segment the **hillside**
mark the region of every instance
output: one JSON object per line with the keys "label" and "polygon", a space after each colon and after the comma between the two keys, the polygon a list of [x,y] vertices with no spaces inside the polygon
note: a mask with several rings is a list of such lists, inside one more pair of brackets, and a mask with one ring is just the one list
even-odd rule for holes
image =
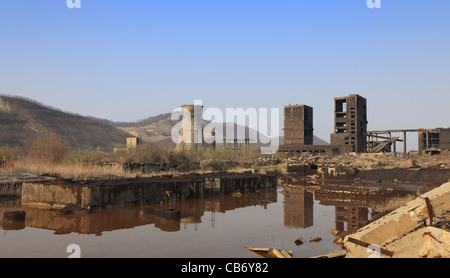
{"label": "hillside", "polygon": [[129,134],[110,125],[103,121],[64,112],[57,109],[46,106],[35,101],[19,97],[0,96],[0,145],[21,146],[25,146],[31,142],[37,135],[50,132],[54,132],[64,137],[74,146],[81,146],[93,149],[100,147],[104,150],[111,151],[115,147],[124,144]]}
{"label": "hillside", "polygon": [[111,122],[111,125],[125,132],[142,138],[144,142],[151,143],[163,147],[174,147],[171,137],[171,131],[173,127],[179,121],[171,121],[171,113],[166,113],[143,120],[135,122],[128,123],[124,122]]}

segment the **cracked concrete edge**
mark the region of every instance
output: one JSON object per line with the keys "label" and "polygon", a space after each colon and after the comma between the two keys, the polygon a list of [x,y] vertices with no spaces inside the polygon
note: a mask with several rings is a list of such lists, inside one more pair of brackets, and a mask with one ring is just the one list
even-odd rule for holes
{"label": "cracked concrete edge", "polygon": [[[423,221],[429,219],[428,211],[425,199],[429,198],[434,216],[438,215],[443,212],[450,209],[450,183],[446,183],[430,191],[407,203],[407,205],[400,208],[363,227],[353,234],[347,236],[344,240],[344,246],[347,251],[347,258],[367,258],[374,254],[365,247],[347,241],[349,237],[365,242],[369,244],[382,247],[402,237],[417,228],[423,225]],[[385,257],[383,254],[381,257]]]}

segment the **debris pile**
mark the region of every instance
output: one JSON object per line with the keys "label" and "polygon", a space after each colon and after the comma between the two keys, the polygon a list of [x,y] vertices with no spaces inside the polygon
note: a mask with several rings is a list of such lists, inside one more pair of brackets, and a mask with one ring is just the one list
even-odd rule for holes
{"label": "debris pile", "polygon": [[446,183],[420,196],[414,200],[373,222],[363,227],[353,234],[347,235],[343,241],[343,245],[347,252],[346,258],[390,257],[393,258],[450,258],[450,212],[450,183]]}

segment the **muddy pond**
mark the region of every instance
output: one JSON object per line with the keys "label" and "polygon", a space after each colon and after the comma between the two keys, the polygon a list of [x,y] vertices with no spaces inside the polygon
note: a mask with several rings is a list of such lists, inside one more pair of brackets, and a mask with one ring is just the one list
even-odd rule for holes
{"label": "muddy pond", "polygon": [[[367,194],[337,194],[330,190],[311,190],[304,188],[298,188],[286,191],[282,186],[275,189],[243,194],[215,195],[160,205],[123,207],[103,209],[80,215],[58,215],[53,211],[26,207],[21,208],[20,199],[0,201],[0,213],[12,210],[22,209],[27,212],[25,222],[14,225],[8,225],[0,220],[0,258],[65,258],[76,255],[83,258],[260,258],[245,247],[277,248],[284,250],[292,250],[294,258],[303,258],[320,255],[335,251],[342,251],[341,247],[332,242],[336,239],[329,230],[352,231],[366,224],[371,218],[372,207],[377,203],[411,194],[415,196],[416,190],[391,190],[386,194],[376,194],[369,198]],[[162,217],[160,212],[168,209],[176,213],[174,217]],[[302,243],[296,242],[299,237],[303,238]]]}

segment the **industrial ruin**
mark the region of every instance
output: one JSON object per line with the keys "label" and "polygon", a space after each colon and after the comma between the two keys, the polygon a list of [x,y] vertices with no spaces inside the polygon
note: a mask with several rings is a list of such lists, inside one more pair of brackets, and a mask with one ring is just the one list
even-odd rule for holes
{"label": "industrial ruin", "polygon": [[[403,153],[407,154],[407,140],[406,133],[411,132],[418,133],[419,152],[435,154],[450,149],[450,128],[422,129],[405,129],[374,131],[369,131],[367,128],[368,123],[367,114],[367,99],[356,94],[352,94],[346,97],[338,97],[334,99],[334,131],[330,137],[330,145],[313,145],[313,108],[306,105],[289,105],[284,107],[284,145],[280,146],[280,152],[295,154],[309,153],[315,155],[319,154],[336,155],[352,152],[359,153],[397,152],[397,142],[403,142]],[[398,133],[402,134],[398,136],[392,136]]]}
{"label": "industrial ruin", "polygon": [[[407,133],[418,133],[418,152],[435,154],[450,149],[450,128],[418,129],[399,129],[372,131],[368,130],[367,105],[367,99],[357,94],[351,94],[345,97],[334,97],[334,130],[330,137],[330,145],[314,145],[314,122],[313,107],[306,105],[288,105],[284,107],[284,144],[279,147],[278,151],[297,155],[305,153],[316,155],[337,155],[345,153],[400,153],[407,154]],[[216,128],[206,133],[205,124],[202,118],[203,106],[194,104],[182,105],[182,119],[178,139],[177,137],[175,150],[179,152],[188,151],[197,151],[201,148],[211,148],[215,150],[226,150],[236,152],[244,152],[250,149],[258,148],[258,143],[251,139],[249,134],[245,134],[246,138],[227,138],[223,132],[225,124],[220,123],[222,132],[217,132]],[[125,148],[116,148],[113,152],[130,151],[143,143],[140,137],[129,137]],[[402,153],[397,148],[397,143],[402,143]],[[247,130],[246,132],[256,132]]]}
{"label": "industrial ruin", "polygon": [[176,147],[176,151],[191,150],[198,150],[198,146],[203,143],[203,125],[202,116],[203,106],[199,105],[182,105],[182,116],[183,114],[182,124]]}
{"label": "industrial ruin", "polygon": [[124,148],[114,148],[114,153],[131,151],[131,150],[135,149],[139,146],[143,144],[143,142],[142,138],[138,137],[127,137],[126,142],[126,147]]}
{"label": "industrial ruin", "polygon": [[[203,110],[203,105],[194,105],[190,104],[188,105],[182,105],[182,119],[181,126],[175,149],[177,152],[190,151],[197,151],[201,148],[211,147],[215,150],[225,150],[241,152],[245,152],[257,146],[256,142],[248,137],[242,138],[227,138],[223,132],[224,126],[222,126],[222,132],[218,132],[216,127],[213,131],[205,132],[204,128],[205,124],[202,118]],[[217,128],[224,124],[215,124]],[[232,127],[235,129],[238,127]]]}

